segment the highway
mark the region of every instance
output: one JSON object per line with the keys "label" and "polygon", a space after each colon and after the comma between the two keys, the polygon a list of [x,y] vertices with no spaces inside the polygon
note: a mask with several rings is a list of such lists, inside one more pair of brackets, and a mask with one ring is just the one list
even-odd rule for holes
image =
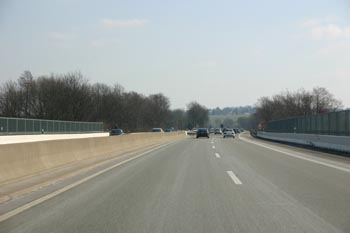
{"label": "highway", "polygon": [[114,232],[129,233],[217,233],[233,232],[262,233],[325,233],[350,232],[350,167],[349,160],[322,153],[254,139],[246,135],[241,139],[222,138],[214,135],[209,139],[187,138],[153,151],[107,171],[81,184],[1,222],[0,233],[16,233],[33,232],[37,233],[60,232],[71,233],[75,232],[94,233]]}

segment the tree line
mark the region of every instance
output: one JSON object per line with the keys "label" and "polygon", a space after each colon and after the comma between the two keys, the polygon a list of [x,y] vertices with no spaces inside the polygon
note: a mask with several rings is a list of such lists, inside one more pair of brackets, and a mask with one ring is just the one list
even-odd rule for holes
{"label": "tree line", "polygon": [[97,122],[104,122],[105,129],[118,128],[122,128],[127,132],[148,131],[154,127],[181,129],[191,128],[197,126],[204,126],[208,119],[208,110],[203,106],[195,102],[191,102],[187,107],[187,111],[180,109],[171,110],[169,98],[160,93],[147,96],[133,91],[127,91],[120,85],[109,86],[105,84],[101,83],[90,84],[88,80],[84,78],[80,72],[74,72],[63,74],[53,74],[40,76],[35,78],[30,71],[25,71],[17,81],[8,81],[2,84],[0,88],[0,116],[5,117],[30,118],[54,120]]}
{"label": "tree line", "polygon": [[212,115],[236,115],[251,114],[255,113],[256,110],[255,107],[250,106],[246,105],[248,106],[231,107],[227,107],[220,109],[222,108],[217,107],[213,109],[209,109],[209,114]]}
{"label": "tree line", "polygon": [[334,97],[335,96],[325,88],[321,87],[316,87],[309,91],[302,89],[292,92],[289,91],[274,95],[271,97],[263,97],[259,99],[256,105],[256,113],[247,119],[241,119],[241,124],[247,124],[251,126],[255,126],[254,128],[259,125],[262,127],[269,121],[274,120],[284,119],[301,116],[312,115],[326,113],[339,110],[342,108],[342,102]]}
{"label": "tree line", "polygon": [[[161,93],[153,94],[147,96],[133,91],[127,91],[121,86],[117,84],[111,86],[101,83],[90,84],[79,71],[63,74],[53,74],[34,77],[30,71],[26,71],[15,81],[7,81],[0,86],[0,117],[30,118],[54,120],[97,122],[104,122],[106,130],[117,127],[129,132],[148,131],[154,127],[182,129],[191,129],[195,127],[207,127],[209,122],[209,113],[221,114],[228,111],[232,112],[239,111],[256,111],[253,114],[238,118],[237,125],[244,128],[255,128],[259,125],[263,125],[272,120],[284,119],[293,117],[325,113],[342,109],[342,102],[338,100],[326,88],[316,87],[309,91],[302,89],[292,92],[288,91],[268,97],[263,97],[259,99],[255,107],[228,108],[209,110],[204,106],[196,102],[192,102],[187,105],[187,110],[181,109],[170,110],[170,99]],[[231,125],[227,120],[226,125]]]}

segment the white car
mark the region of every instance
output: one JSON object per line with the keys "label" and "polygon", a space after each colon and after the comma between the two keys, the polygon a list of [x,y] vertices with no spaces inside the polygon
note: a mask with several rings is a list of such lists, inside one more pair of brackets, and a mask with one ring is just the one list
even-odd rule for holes
{"label": "white car", "polygon": [[230,137],[235,138],[235,131],[234,133],[233,129],[226,129],[223,134],[223,138]]}
{"label": "white car", "polygon": [[188,131],[187,130],[187,135],[196,135],[198,130],[196,129],[198,128],[193,128],[192,130]]}

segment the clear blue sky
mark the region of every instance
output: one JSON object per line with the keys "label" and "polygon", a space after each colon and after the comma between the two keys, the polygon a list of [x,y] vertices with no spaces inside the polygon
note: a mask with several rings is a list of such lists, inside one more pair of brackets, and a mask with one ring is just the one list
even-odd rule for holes
{"label": "clear blue sky", "polygon": [[91,83],[98,82],[109,84],[119,83],[127,90],[132,90],[146,94],[162,92],[171,99],[172,108],[184,108],[190,101],[195,100],[211,108],[254,104],[259,97],[272,95],[284,90],[310,89],[316,86],[326,87],[349,108],[350,105],[350,0],[255,0],[249,1],[237,0],[197,1],[135,0],[122,1],[110,0],[91,1],[85,0],[0,0],[0,81],[15,80],[25,70],[30,70],[34,76],[52,73],[65,73],[71,71],[80,71]]}

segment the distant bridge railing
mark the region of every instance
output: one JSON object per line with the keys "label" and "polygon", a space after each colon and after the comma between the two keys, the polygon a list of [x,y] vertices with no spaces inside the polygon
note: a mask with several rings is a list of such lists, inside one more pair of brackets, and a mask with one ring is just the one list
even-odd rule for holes
{"label": "distant bridge railing", "polygon": [[16,118],[12,118],[0,117],[0,135],[23,134],[31,134],[54,133],[78,133],[99,132],[103,132],[103,122],[81,122],[69,121],[47,120],[38,119]]}
{"label": "distant bridge railing", "polygon": [[282,120],[276,120],[268,122],[264,130],[265,132],[288,133],[312,134],[327,135],[350,136],[350,110],[346,110],[344,111],[332,112],[324,114],[312,115],[300,117],[291,118]]}

